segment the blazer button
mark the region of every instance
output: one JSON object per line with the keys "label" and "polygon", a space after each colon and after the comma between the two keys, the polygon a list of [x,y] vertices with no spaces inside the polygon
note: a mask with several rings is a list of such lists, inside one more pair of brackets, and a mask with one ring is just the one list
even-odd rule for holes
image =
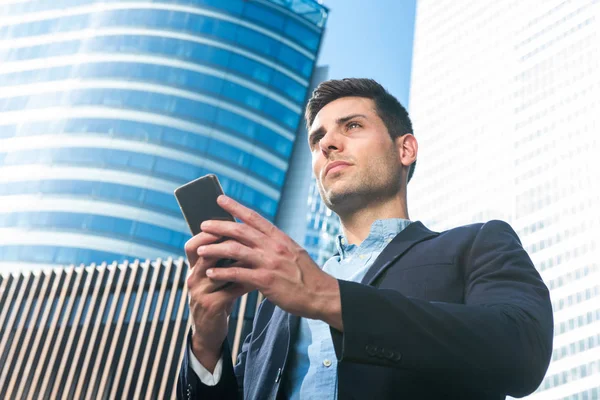
{"label": "blazer button", "polygon": [[375,347],[371,345],[366,345],[365,348],[365,350],[369,356],[374,356],[375,354]]}
{"label": "blazer button", "polygon": [[393,359],[393,361],[397,362],[401,362],[400,361],[402,357],[402,354],[400,353],[395,353]]}
{"label": "blazer button", "polygon": [[378,357],[378,350],[376,346],[372,346],[372,349],[370,355],[374,357]]}

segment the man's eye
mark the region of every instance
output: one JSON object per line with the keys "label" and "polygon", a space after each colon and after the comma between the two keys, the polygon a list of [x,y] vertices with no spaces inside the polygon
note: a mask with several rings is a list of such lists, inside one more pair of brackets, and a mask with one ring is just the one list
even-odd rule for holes
{"label": "man's eye", "polygon": [[351,122],[347,125],[348,129],[351,129],[355,127],[360,127],[360,124],[356,122]]}

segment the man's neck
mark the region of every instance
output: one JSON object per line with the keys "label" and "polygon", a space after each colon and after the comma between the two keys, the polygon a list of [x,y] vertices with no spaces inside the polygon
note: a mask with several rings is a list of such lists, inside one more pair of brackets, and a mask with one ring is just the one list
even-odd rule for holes
{"label": "man's neck", "polygon": [[349,244],[353,244],[360,245],[367,237],[370,231],[372,224],[377,220],[397,218],[405,219],[409,219],[405,197],[399,197],[377,204],[372,204],[347,215],[340,215],[340,219],[343,233]]}

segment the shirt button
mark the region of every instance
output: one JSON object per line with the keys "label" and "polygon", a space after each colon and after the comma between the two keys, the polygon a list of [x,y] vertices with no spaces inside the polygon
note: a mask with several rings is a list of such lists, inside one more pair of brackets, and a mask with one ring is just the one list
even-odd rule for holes
{"label": "shirt button", "polygon": [[323,362],[323,364],[325,367],[329,367],[333,364],[332,363],[329,359],[325,359]]}

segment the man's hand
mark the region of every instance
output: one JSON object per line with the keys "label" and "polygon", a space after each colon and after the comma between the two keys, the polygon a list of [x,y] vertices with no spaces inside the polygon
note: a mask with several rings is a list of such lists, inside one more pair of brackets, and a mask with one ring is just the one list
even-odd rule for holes
{"label": "man's hand", "polygon": [[255,287],[273,303],[292,314],[308,318],[322,320],[342,332],[341,305],[339,286],[337,280],[320,269],[305,250],[280,230],[256,212],[243,206],[227,196],[222,195],[216,200],[221,207],[243,222],[243,224],[227,221],[206,221],[200,226],[203,232],[233,239],[220,243],[204,243],[198,247],[197,254],[201,257],[214,259],[229,258],[237,260],[237,264],[224,268],[212,268],[205,270],[206,275],[213,280],[215,285],[230,281],[246,287]]}
{"label": "man's hand", "polygon": [[206,270],[214,266],[219,258],[199,257],[196,250],[201,246],[212,244],[219,240],[220,236],[202,232],[191,239],[184,245],[190,268],[187,280],[189,299],[189,306],[193,321],[192,330],[192,351],[200,363],[212,373],[221,355],[221,347],[227,334],[228,328],[227,319],[232,310],[235,300],[240,296],[254,289],[245,285],[235,284],[221,290],[217,290],[222,284],[206,277]]}

